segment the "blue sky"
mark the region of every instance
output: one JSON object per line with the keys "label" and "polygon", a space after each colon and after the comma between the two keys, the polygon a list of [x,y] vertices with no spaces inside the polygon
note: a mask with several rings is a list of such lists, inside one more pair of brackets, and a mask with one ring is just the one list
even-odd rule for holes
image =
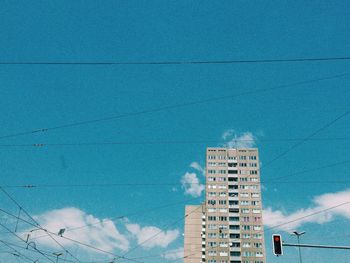
{"label": "blue sky", "polygon": [[[28,184],[43,185],[121,183],[168,183],[177,185],[158,187],[41,187],[30,189],[6,188],[28,211],[45,225],[53,223],[47,218],[71,216],[76,224],[127,215],[137,209],[146,209],[183,201],[192,198],[180,184],[185,173],[195,173],[198,180],[204,184],[204,178],[200,171],[190,167],[193,162],[204,165],[206,147],[225,144],[222,135],[231,129],[236,136],[250,134],[259,150],[262,164],[267,163],[294,144],[280,139],[304,138],[348,110],[350,95],[350,76],[260,93],[243,95],[234,98],[136,116],[0,140],[2,144],[20,144],[49,143],[202,141],[197,143],[100,145],[90,146],[0,147],[1,185],[19,185]],[[0,7],[0,60],[13,62],[134,61],[262,59],[284,58],[348,56],[350,47],[348,11],[350,7],[347,1],[318,2],[292,1],[133,1],[43,1],[27,2],[5,1]],[[205,65],[126,65],[120,66],[0,65],[0,107],[1,115],[0,136],[25,131],[117,115],[222,96],[238,95],[244,92],[341,74],[350,72],[348,60],[327,62]],[[296,176],[281,183],[264,184],[263,206],[281,220],[293,218],[296,213],[315,211],[350,199],[349,183],[341,182],[348,179],[348,163]],[[129,258],[158,254],[182,248],[183,223],[172,224],[184,215],[184,203],[138,215],[129,215],[126,219],[105,225],[101,223],[92,236],[83,231],[79,233],[87,243],[100,239],[102,248],[111,237],[117,246],[105,248],[121,255],[126,249],[134,247],[144,237],[162,229],[161,238],[130,253]],[[350,159],[349,117],[344,117],[314,137],[328,140],[311,140],[299,146],[261,171],[264,180]],[[304,242],[349,244],[348,232],[350,214],[349,207],[294,227],[308,232],[303,238]],[[347,261],[349,252],[306,250],[302,253],[316,262]],[[271,231],[265,233],[268,262],[297,262],[296,251],[290,248],[285,250],[285,256],[278,258],[272,256],[270,244]],[[88,253],[82,248],[72,247],[79,257],[107,259],[108,255]],[[0,200],[0,207],[17,214],[16,207],[3,196]],[[0,259],[16,262],[11,256],[0,253]],[[144,262],[164,262],[164,258],[150,258]],[[1,219],[9,225],[14,225],[2,214]],[[200,198],[187,202],[194,204],[200,203]],[[21,230],[27,230],[28,225],[20,224]],[[287,239],[293,242],[293,238],[284,232]],[[322,181],[313,184],[304,181]]]}

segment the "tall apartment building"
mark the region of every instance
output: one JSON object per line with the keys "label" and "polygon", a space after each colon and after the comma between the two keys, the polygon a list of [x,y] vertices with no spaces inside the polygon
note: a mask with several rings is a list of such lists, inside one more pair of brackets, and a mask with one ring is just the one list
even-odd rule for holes
{"label": "tall apartment building", "polygon": [[186,206],[185,232],[185,263],[265,263],[264,235],[262,219],[262,212],[258,150],[254,148],[231,149],[223,148],[208,148],[206,155],[206,203],[198,206]]}

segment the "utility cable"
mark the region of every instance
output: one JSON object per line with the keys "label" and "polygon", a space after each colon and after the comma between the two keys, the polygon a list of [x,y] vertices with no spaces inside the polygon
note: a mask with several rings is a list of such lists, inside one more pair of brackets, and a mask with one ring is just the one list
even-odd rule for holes
{"label": "utility cable", "polygon": [[[128,254],[142,246],[144,244],[150,241],[158,236],[162,233],[163,233],[163,230],[161,230],[156,233],[142,242],[139,243],[134,247],[130,249],[125,253],[122,255],[124,256]],[[202,209],[203,206],[201,205],[200,204],[197,208],[188,213],[183,217],[171,223],[164,227],[167,228],[168,228],[174,225],[180,223],[178,222],[182,221],[191,214],[195,212],[199,209]]]}
{"label": "utility cable", "polygon": [[[45,232],[47,234],[46,236],[47,238],[49,233],[50,234],[56,236],[56,237],[64,239],[80,245],[103,253],[114,256],[115,257],[124,259],[138,263],[144,263],[144,262],[136,260],[129,258],[123,257],[125,256],[120,256],[116,254],[106,250],[95,247],[89,244],[84,243],[80,241],[69,238],[63,235],[62,236],[48,230],[44,229],[39,229]],[[32,226],[37,227],[37,225],[29,221],[11,213],[2,209],[0,209],[3,212],[12,217],[28,224]],[[17,236],[15,233],[6,227],[7,230],[11,231],[11,233],[13,233]],[[24,240],[19,237],[21,240],[25,242],[25,240]],[[0,225],[2,225],[1,222]]]}
{"label": "utility cable", "polygon": [[4,188],[0,187],[0,189],[15,205],[20,209],[33,221],[38,228],[46,232],[50,238],[70,256],[75,259],[79,262],[82,262],[76,257],[68,250],[61,244],[45,229],[24,209],[6,190]]}
{"label": "utility cable", "polygon": [[[0,222],[0,226],[1,226],[5,229],[10,233],[16,237],[23,242],[27,244],[26,240],[23,239],[10,229]],[[34,250],[35,251],[37,252],[50,261],[54,263],[54,261],[49,258],[42,252],[34,246],[31,246]],[[18,219],[22,220],[19,218],[18,218]]]}
{"label": "utility cable", "polygon": [[334,124],[338,121],[346,117],[350,114],[350,110],[348,110],[343,113],[325,124],[305,137],[300,141],[294,144],[290,147],[281,153],[279,154],[274,158],[266,163],[263,167],[264,169],[273,163],[277,160],[284,156],[291,151],[296,148],[310,140],[310,139],[318,134],[324,130],[328,128]]}
{"label": "utility cable", "polygon": [[36,261],[29,257],[21,253],[17,250],[9,245],[5,242],[1,240],[0,241],[3,244],[7,247],[14,251],[19,257],[22,257],[30,262],[31,262],[35,263]]}
{"label": "utility cable", "polygon": [[[0,185],[0,187],[5,188],[24,188],[28,189],[39,188],[63,188],[92,187],[128,187],[126,186],[135,187],[148,187],[171,186],[182,186],[182,184],[176,183],[167,182],[157,183],[139,183],[102,183],[80,184],[37,184],[15,185]],[[333,183],[348,183],[350,180],[314,180],[304,181],[306,180],[298,181],[275,181],[279,179],[290,178],[301,174],[310,173],[316,171],[334,167],[350,163],[350,159],[341,161],[303,170],[277,177],[269,178],[271,179],[261,181],[256,183],[262,183],[266,184],[271,183],[283,183],[287,184],[298,183],[326,183],[324,184]],[[153,208],[143,211],[145,212],[170,206],[174,204],[177,204],[194,200],[199,198],[192,198],[184,201],[177,202],[158,207]],[[110,220],[128,217],[130,215],[123,215]],[[186,183],[189,185],[198,185],[203,183]]]}
{"label": "utility cable", "polygon": [[306,218],[310,217],[327,212],[328,211],[335,209],[342,206],[350,204],[350,201],[348,201],[340,204],[323,209],[309,214],[286,222],[275,225],[271,227],[265,228],[265,231],[269,231],[276,228],[296,222]]}
{"label": "utility cable", "polygon": [[[173,140],[175,141],[167,140],[162,140],[156,141],[117,141],[95,142],[78,142],[56,143],[42,143],[44,142],[36,143],[32,143],[10,144],[0,144],[0,148],[22,148],[20,147],[28,148],[59,147],[70,147],[93,146],[99,146],[122,145],[158,145],[181,144],[197,144],[222,143],[222,141],[214,140]],[[297,138],[290,138],[285,139],[281,138],[282,139],[259,139],[258,142],[266,143],[267,142],[289,142],[302,141],[305,139]],[[342,137],[344,138],[310,138],[309,141],[350,141],[350,138]],[[256,142],[256,140],[250,139],[235,139],[234,142]]]}
{"label": "utility cable", "polygon": [[0,139],[10,138],[15,137],[41,133],[61,129],[68,128],[90,124],[103,122],[120,119],[144,115],[154,113],[161,112],[174,109],[182,108],[209,103],[236,98],[242,96],[268,92],[268,91],[279,90],[313,83],[321,81],[347,77],[350,73],[339,74],[330,76],[311,79],[291,83],[268,88],[264,88],[223,96],[213,97],[205,99],[200,100],[196,100],[154,108],[120,114],[112,116],[93,119],[82,121],[73,122],[60,125],[54,126],[38,129],[31,130],[0,136]]}
{"label": "utility cable", "polygon": [[241,59],[219,60],[173,60],[151,61],[0,61],[0,65],[47,65],[74,66],[78,65],[83,66],[102,66],[125,65],[192,65],[223,64],[255,64],[278,63],[307,62],[316,62],[339,61],[346,61],[350,60],[349,56],[332,56],[328,57],[308,57],[286,58],[260,59]]}

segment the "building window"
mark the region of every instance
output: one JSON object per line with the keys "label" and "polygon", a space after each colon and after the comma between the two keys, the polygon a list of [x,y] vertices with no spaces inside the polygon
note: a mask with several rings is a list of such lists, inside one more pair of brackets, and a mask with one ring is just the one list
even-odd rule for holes
{"label": "building window", "polygon": [[258,193],[253,193],[251,194],[252,198],[259,198],[260,196],[260,194]]}
{"label": "building window", "polygon": [[251,246],[249,242],[244,242],[242,246],[242,247],[246,248],[250,248]]}
{"label": "building window", "polygon": [[216,238],[217,237],[216,233],[208,233],[208,238]]}
{"label": "building window", "polygon": [[262,229],[263,228],[259,225],[254,225],[253,229],[257,231]]}
{"label": "building window", "polygon": [[242,225],[242,230],[247,231],[251,230],[250,229],[250,226],[248,225]]}
{"label": "building window", "polygon": [[250,218],[245,216],[245,217],[242,218],[242,221],[245,222],[250,222]]}
{"label": "building window", "polygon": [[217,225],[215,224],[208,224],[208,228],[209,230],[213,230],[217,229]]}

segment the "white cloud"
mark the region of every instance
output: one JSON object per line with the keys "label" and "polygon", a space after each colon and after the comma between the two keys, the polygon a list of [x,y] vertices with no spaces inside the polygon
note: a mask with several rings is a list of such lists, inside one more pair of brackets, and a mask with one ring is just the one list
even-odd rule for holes
{"label": "white cloud", "polygon": [[317,196],[313,199],[314,206],[304,209],[300,209],[290,214],[289,215],[279,210],[274,210],[270,208],[265,209],[263,214],[264,222],[265,226],[271,227],[301,218],[303,219],[287,224],[274,228],[285,231],[295,230],[301,226],[307,223],[312,223],[323,224],[331,221],[337,216],[342,216],[350,219],[350,204],[340,206],[325,212],[326,213],[319,213],[313,216],[306,217],[306,216],[331,207],[350,201],[350,189],[334,193],[329,193]]}
{"label": "white cloud", "polygon": [[225,141],[223,145],[229,148],[251,148],[255,146],[257,138],[250,132],[236,133],[233,129],[229,129],[222,134],[222,139]]}
{"label": "white cloud", "polygon": [[140,225],[136,224],[126,224],[126,227],[129,232],[133,235],[133,237],[137,239],[137,243],[143,247],[147,249],[149,249],[158,246],[163,248],[167,247],[170,243],[177,239],[179,235],[179,231],[177,230],[170,230],[164,231],[156,227],[152,226],[141,227]]}
{"label": "white cloud", "polygon": [[194,173],[186,172],[183,176],[181,180],[181,183],[183,187],[185,190],[185,194],[190,195],[194,197],[198,197],[201,196],[202,191],[204,191],[205,187],[203,184],[201,184],[198,178],[196,173]]}
{"label": "white cloud", "polygon": [[[92,215],[87,214],[78,208],[70,207],[50,211],[34,217],[43,228],[51,232],[56,233],[63,228],[66,230],[63,236],[110,252],[114,251],[115,249],[119,249],[125,251],[129,249],[129,240],[122,234],[119,231],[111,220],[105,219],[102,220],[97,218]],[[66,247],[79,246],[80,249],[97,252],[96,250],[92,250],[85,246],[79,245],[75,242],[68,240],[64,238],[55,236],[55,239],[61,244]],[[34,239],[36,244],[43,245],[56,248],[58,245],[49,237]],[[33,231],[31,234],[31,238],[35,238],[43,235],[44,231]],[[79,229],[82,226],[87,226]],[[75,230],[74,228],[79,228]]]}
{"label": "white cloud", "polygon": [[185,248],[181,247],[176,249],[170,250],[162,254],[162,257],[166,259],[171,260],[182,259],[180,258],[184,257],[184,249]]}
{"label": "white cloud", "polygon": [[190,167],[200,172],[204,175],[205,175],[205,170],[200,164],[196,162],[192,162],[190,165]]}

